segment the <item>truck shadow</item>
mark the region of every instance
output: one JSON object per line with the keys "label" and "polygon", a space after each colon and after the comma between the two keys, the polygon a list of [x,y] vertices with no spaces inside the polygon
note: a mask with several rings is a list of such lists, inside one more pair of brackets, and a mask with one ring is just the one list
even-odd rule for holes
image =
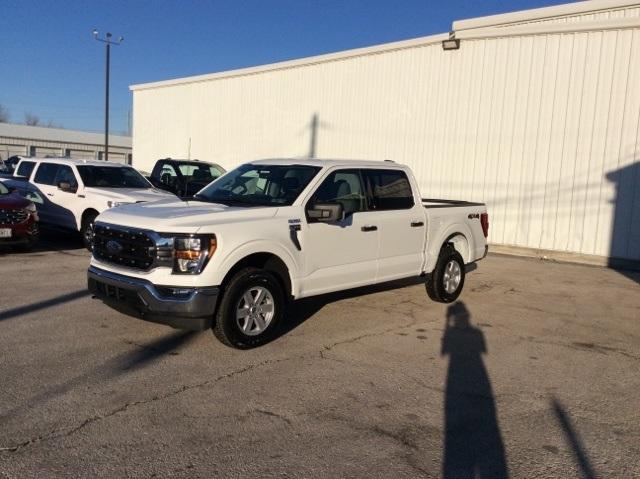
{"label": "truck shadow", "polygon": [[494,395],[491,383],[481,355],[488,353],[484,335],[480,329],[471,325],[469,312],[464,302],[458,301],[448,307],[441,347],[441,356],[449,356],[444,405],[445,429],[444,451],[442,469],[442,478],[507,478],[508,474],[505,452],[497,417]]}
{"label": "truck shadow", "polygon": [[375,285],[362,287],[296,300],[289,304],[285,313],[285,320],[283,325],[278,333],[272,340],[272,341],[289,333],[321,310],[324,306],[341,300],[374,294],[386,291],[390,291],[424,283],[424,278],[418,277],[414,277]]}

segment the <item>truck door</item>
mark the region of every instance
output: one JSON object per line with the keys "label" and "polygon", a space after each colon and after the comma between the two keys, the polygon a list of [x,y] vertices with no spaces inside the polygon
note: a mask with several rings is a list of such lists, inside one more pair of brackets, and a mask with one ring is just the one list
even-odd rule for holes
{"label": "truck door", "polygon": [[77,229],[75,221],[75,216],[72,209],[76,196],[75,192],[62,191],[58,186],[59,182],[63,181],[68,183],[77,189],[78,184],[73,173],[70,166],[54,163],[42,162],[38,166],[34,176],[33,183],[44,195],[42,196],[44,200],[40,213],[44,222],[67,228]]}
{"label": "truck door", "polygon": [[59,166],[58,164],[48,163],[42,162],[37,165],[33,177],[32,182],[42,199],[42,204],[37,206],[38,212],[40,219],[43,223],[53,224],[57,224],[56,218],[57,214],[57,206],[55,202],[55,196],[57,188],[52,185]]}
{"label": "truck door", "polygon": [[410,182],[405,171],[397,169],[371,169],[362,170],[371,201],[370,208],[376,213],[376,222],[379,228],[380,242],[378,260],[378,281],[384,281],[419,275],[422,267],[424,247],[426,239],[426,231],[425,216],[421,203],[415,200]]}
{"label": "truck door", "polygon": [[[58,207],[57,210],[58,215],[56,219],[59,225],[71,229],[78,229],[79,225],[76,222],[76,217],[81,216],[76,210],[79,202],[77,197],[78,181],[72,168],[68,165],[60,165],[54,178],[54,187],[56,188],[55,197],[55,201]],[[59,188],[60,183],[67,183],[70,188],[66,191]]]}
{"label": "truck door", "polygon": [[344,211],[344,219],[331,223],[315,222],[307,217],[306,223],[302,227],[306,277],[301,280],[301,295],[316,294],[354,287],[375,282],[377,271],[378,239],[379,233],[375,221],[375,213],[367,210],[367,200],[361,174],[359,169],[342,169],[331,172],[319,186],[305,205],[305,210],[317,203],[340,203]]}

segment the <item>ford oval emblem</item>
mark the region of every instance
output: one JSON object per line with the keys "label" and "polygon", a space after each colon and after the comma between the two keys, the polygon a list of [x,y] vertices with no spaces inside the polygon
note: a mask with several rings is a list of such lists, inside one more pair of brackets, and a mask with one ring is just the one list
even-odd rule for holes
{"label": "ford oval emblem", "polygon": [[106,243],[106,248],[109,253],[114,255],[118,254],[123,250],[123,246],[117,241],[113,240],[111,240]]}

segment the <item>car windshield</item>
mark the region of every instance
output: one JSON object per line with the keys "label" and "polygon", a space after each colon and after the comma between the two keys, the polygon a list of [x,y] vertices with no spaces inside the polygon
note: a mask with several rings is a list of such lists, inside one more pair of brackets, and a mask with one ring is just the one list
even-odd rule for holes
{"label": "car windshield", "polygon": [[9,191],[7,187],[1,182],[0,183],[0,195],[4,195],[9,194]]}
{"label": "car windshield", "polygon": [[129,167],[98,166],[92,165],[81,165],[77,167],[85,187],[127,188],[152,188],[151,184],[133,168]]}
{"label": "car windshield", "polygon": [[281,165],[245,164],[228,173],[202,190],[194,197],[198,200],[224,204],[231,206],[237,205],[248,206],[290,206],[321,168],[307,165]]}

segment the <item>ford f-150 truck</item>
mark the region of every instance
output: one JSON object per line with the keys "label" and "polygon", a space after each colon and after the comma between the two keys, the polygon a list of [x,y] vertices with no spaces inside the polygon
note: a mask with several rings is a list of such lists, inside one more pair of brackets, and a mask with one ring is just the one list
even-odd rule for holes
{"label": "ford f-150 truck", "polygon": [[254,347],[270,339],[284,318],[286,301],[409,277],[426,276],[428,296],[439,302],[454,302],[464,286],[465,265],[483,258],[487,252],[488,214],[482,203],[422,199],[410,168],[391,162],[281,159],[254,161],[230,171],[187,200],[170,200],[108,209],[95,220],[92,260],[88,272],[88,286],[93,295],[121,312],[179,328],[201,330],[210,327],[223,343],[238,348]]}

